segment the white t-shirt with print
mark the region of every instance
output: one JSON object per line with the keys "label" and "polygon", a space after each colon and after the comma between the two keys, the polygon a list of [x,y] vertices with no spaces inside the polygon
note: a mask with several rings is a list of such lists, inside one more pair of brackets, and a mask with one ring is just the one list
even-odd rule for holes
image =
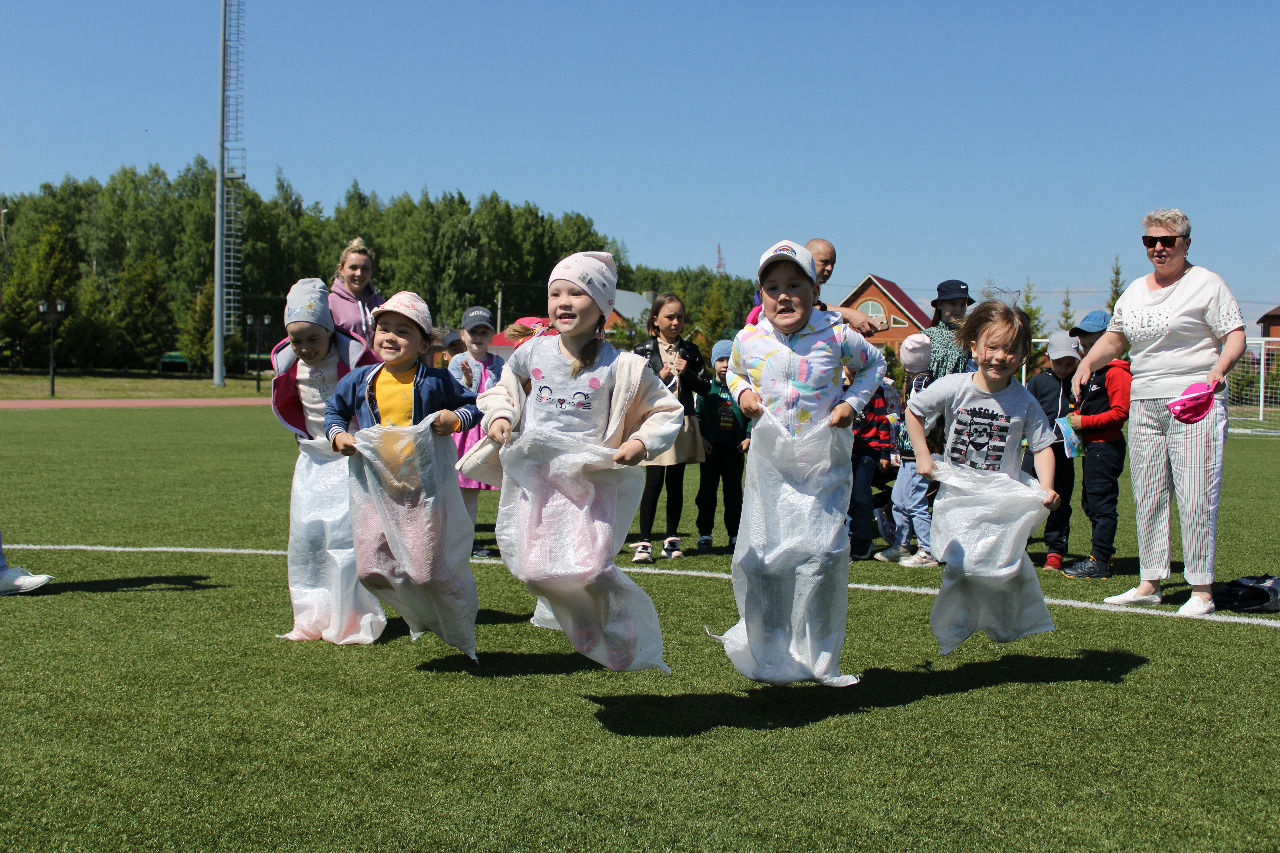
{"label": "white t-shirt with print", "polygon": [[312,438],[321,438],[325,436],[324,422],[327,400],[334,394],[338,380],[339,355],[335,346],[331,346],[326,356],[314,366],[298,359],[296,375],[299,398],[303,408],[308,432]]}
{"label": "white t-shirt with print", "polygon": [[1222,341],[1228,333],[1245,325],[1238,304],[1225,283],[1216,273],[1194,265],[1178,283],[1154,291],[1147,286],[1149,276],[1143,276],[1131,282],[1114,306],[1112,320],[1108,330],[1122,333],[1129,340],[1132,365],[1131,399],[1164,399],[1178,397],[1192,383],[1203,382],[1220,357]]}
{"label": "white t-shirt with print", "polygon": [[606,342],[601,342],[593,365],[575,377],[570,375],[571,360],[560,351],[558,336],[537,336],[518,348],[507,362],[505,369],[511,371],[522,380],[528,380],[529,386],[521,430],[542,429],[567,434],[594,444],[602,444],[607,429],[612,395],[616,382],[615,364],[618,356],[617,350]]}
{"label": "white t-shirt with print", "polygon": [[1020,383],[1013,381],[999,392],[989,393],[980,389],[973,380],[974,374],[962,373],[942,377],[912,396],[906,406],[925,422],[933,415],[942,414],[946,428],[946,442],[942,456],[950,463],[987,471],[1001,472],[1018,479],[1022,458],[1021,442],[1025,436],[1028,442],[1028,450],[1034,453],[1053,444],[1054,432],[1039,403]]}

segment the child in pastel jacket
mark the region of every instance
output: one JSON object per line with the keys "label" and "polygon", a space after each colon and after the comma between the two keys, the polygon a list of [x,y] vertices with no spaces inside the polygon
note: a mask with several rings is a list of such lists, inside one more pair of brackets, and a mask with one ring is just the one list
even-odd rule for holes
{"label": "child in pastel jacket", "polygon": [[[851,492],[852,425],[855,413],[865,406],[887,370],[882,353],[830,312],[816,310],[817,275],[812,256],[804,246],[783,240],[764,252],[757,270],[764,318],[737,333],[728,368],[729,387],[744,415],[761,421],[753,428],[744,495],[743,522],[733,558],[734,585],[740,620],[720,638],[734,666],[748,678],[773,683],[814,680],[836,687],[857,683],[857,676],[840,674],[839,658],[845,632],[849,546],[843,523]],[[780,505],[789,502],[791,517],[807,519],[804,530],[769,521],[788,511]],[[780,494],[761,494],[761,483],[777,484]],[[846,366],[854,376],[851,385],[844,390],[841,377]],[[766,447],[784,451],[775,462]],[[800,460],[813,450],[813,467]]]}
{"label": "child in pastel jacket", "polygon": [[293,286],[287,295],[284,317],[286,336],[270,353],[275,374],[271,386],[271,407],[282,424],[293,433],[300,447],[291,491],[288,560],[289,591],[293,610],[293,629],[282,638],[292,640],[323,639],[336,644],[373,643],[384,629],[387,620],[375,597],[358,582],[346,488],[346,462],[323,440],[326,403],[339,381],[355,367],[378,363],[362,342],[335,328],[328,304],[328,289],[320,279],[302,279]]}
{"label": "child in pastel jacket", "polygon": [[[643,476],[635,464],[656,457],[673,444],[683,422],[683,407],[638,355],[619,352],[599,336],[612,305],[618,276],[611,256],[600,251],[571,254],[553,269],[548,284],[548,315],[557,335],[539,335],[524,343],[512,356],[497,384],[479,397],[487,438],[459,462],[459,471],[474,479],[495,483],[500,465],[507,467],[497,525],[500,547],[510,569],[540,601],[534,624],[563,629],[577,651],[614,670],[663,668],[657,614],[647,596],[612,563],[638,506]],[[500,464],[493,460],[494,445],[503,446]],[[560,449],[550,456],[546,449],[554,443]]]}

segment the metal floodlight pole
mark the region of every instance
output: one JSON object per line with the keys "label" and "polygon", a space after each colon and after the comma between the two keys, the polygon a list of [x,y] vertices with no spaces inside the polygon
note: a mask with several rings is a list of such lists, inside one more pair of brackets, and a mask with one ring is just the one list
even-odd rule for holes
{"label": "metal floodlight pole", "polygon": [[224,260],[226,235],[224,225],[225,214],[224,201],[226,186],[226,103],[228,0],[223,0],[222,7],[219,94],[219,140],[218,145],[215,214],[215,254],[214,275],[215,281],[213,329],[213,372],[212,383],[214,387],[225,387],[224,338],[225,290],[224,286],[225,272]]}

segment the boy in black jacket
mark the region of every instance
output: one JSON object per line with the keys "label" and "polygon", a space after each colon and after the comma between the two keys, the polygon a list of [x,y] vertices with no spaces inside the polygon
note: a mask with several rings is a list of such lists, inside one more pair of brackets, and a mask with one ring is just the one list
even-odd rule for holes
{"label": "boy in black jacket", "polygon": [[[1109,362],[1091,375],[1082,395],[1078,412],[1068,416],[1070,425],[1079,432],[1084,446],[1082,465],[1082,507],[1093,525],[1090,557],[1063,569],[1064,576],[1077,578],[1107,578],[1111,576],[1111,561],[1114,554],[1114,539],[1117,525],[1118,479],[1124,466],[1126,445],[1123,428],[1128,416],[1132,375],[1127,361],[1117,359]],[[1083,351],[1087,353],[1107,329],[1112,316],[1104,310],[1093,310],[1069,333],[1080,340]]]}
{"label": "boy in black jacket", "polygon": [[[1055,441],[1053,445],[1055,464],[1054,487],[1060,498],[1059,506],[1050,512],[1044,528],[1044,541],[1048,551],[1044,565],[1046,569],[1061,570],[1069,539],[1072,492],[1074,488],[1075,472],[1073,459],[1067,456],[1061,428],[1055,422],[1057,418],[1066,416],[1075,411],[1078,406],[1071,394],[1071,380],[1079,364],[1080,356],[1074,339],[1064,330],[1052,332],[1049,338],[1048,356],[1051,361],[1051,369],[1036,375],[1027,382],[1026,387],[1039,402],[1048,420],[1054,424]],[[1032,454],[1028,453],[1024,456],[1023,471],[1034,477]]]}

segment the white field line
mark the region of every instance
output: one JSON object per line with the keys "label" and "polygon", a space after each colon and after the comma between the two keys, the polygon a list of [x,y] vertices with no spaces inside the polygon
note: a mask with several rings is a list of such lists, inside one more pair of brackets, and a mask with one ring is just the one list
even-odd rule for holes
{"label": "white field line", "polygon": [[[1180,617],[1175,611],[1065,599],[1045,598],[1046,605],[1147,616],[1187,619],[1280,628],[1280,620],[1216,612],[1202,616]],[[18,550],[68,551],[72,550],[133,553],[185,553],[243,555],[286,556],[288,552],[280,550],[176,547],[126,547],[83,545],[43,545],[5,544],[5,549]],[[622,567],[625,571],[633,573],[731,580],[731,573],[658,568]],[[935,588],[851,583],[849,589],[873,592],[890,592],[936,596],[940,590]],[[502,560],[474,558],[471,563],[502,565]]]}

